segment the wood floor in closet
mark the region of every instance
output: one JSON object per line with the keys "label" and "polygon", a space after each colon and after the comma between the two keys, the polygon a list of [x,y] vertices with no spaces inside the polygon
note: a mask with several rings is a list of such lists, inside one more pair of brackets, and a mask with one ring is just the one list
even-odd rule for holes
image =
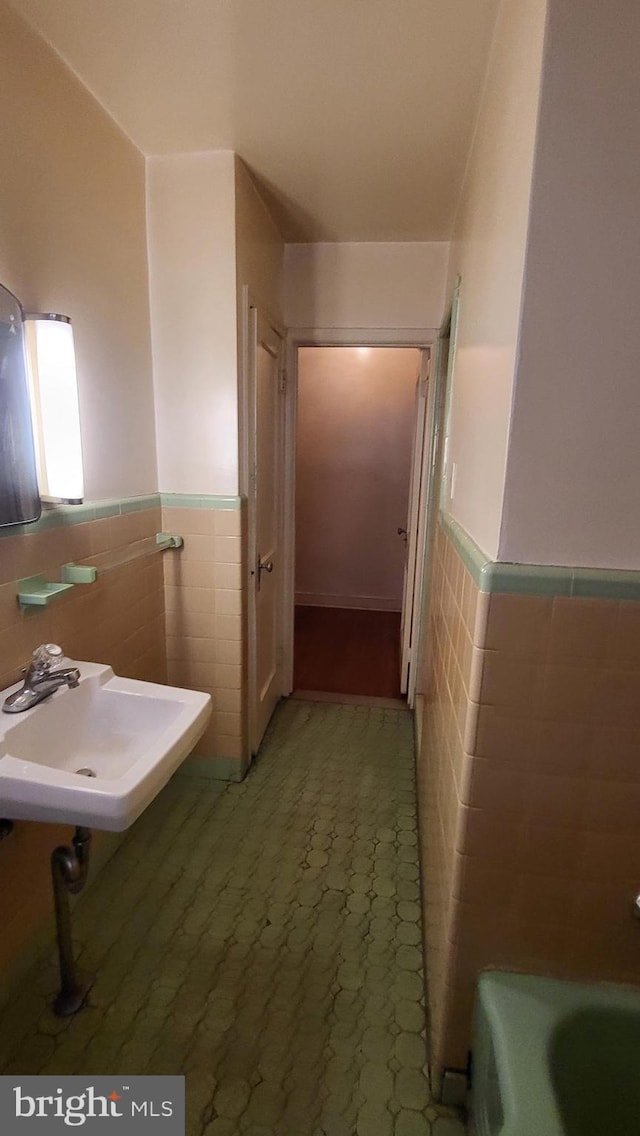
{"label": "wood floor in closet", "polygon": [[399,643],[400,639],[400,613],[339,608],[295,606],[294,684],[295,690],[314,691],[386,698],[400,698]]}

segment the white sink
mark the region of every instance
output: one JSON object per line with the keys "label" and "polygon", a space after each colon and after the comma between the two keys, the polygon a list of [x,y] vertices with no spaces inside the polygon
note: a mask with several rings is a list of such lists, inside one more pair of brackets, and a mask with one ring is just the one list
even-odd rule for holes
{"label": "white sink", "polygon": [[[205,693],[121,678],[106,665],[79,662],[80,682],[76,689],[62,688],[33,708],[18,715],[0,714],[0,814],[6,818],[65,823],[114,831],[127,829],[156,796],[201,736],[211,715],[211,698]],[[1,693],[3,698],[22,684]]]}

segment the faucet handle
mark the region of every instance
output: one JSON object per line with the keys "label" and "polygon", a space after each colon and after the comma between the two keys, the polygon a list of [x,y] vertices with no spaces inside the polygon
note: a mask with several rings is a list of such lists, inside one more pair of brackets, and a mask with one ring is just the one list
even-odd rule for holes
{"label": "faucet handle", "polygon": [[39,646],[33,651],[32,658],[32,663],[41,668],[47,669],[53,664],[60,661],[64,656],[62,648],[58,645],[54,643],[47,643]]}

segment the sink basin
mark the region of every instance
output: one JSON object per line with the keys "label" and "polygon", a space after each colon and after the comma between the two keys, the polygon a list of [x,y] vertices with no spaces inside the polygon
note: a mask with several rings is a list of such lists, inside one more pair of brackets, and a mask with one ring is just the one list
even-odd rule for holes
{"label": "sink basin", "polygon": [[[211,700],[208,694],[118,677],[108,665],[80,662],[81,681],[76,689],[62,688],[32,709],[15,716],[0,714],[0,814],[8,818],[63,823],[116,831],[127,829],[160,791],[201,736],[211,715]],[[3,697],[20,688],[20,684],[1,693]]]}

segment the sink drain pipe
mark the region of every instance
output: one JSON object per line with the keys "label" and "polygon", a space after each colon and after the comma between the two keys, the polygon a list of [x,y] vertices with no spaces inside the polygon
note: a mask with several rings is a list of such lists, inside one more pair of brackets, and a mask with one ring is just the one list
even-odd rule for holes
{"label": "sink drain pipe", "polygon": [[91,839],[91,833],[88,828],[76,827],[71,847],[60,845],[52,853],[51,864],[61,987],[53,1005],[54,1013],[60,1017],[68,1017],[79,1011],[85,1002],[93,981],[85,976],[82,980],[76,969],[72,939],[69,894],[77,895],[84,887],[88,875]]}

